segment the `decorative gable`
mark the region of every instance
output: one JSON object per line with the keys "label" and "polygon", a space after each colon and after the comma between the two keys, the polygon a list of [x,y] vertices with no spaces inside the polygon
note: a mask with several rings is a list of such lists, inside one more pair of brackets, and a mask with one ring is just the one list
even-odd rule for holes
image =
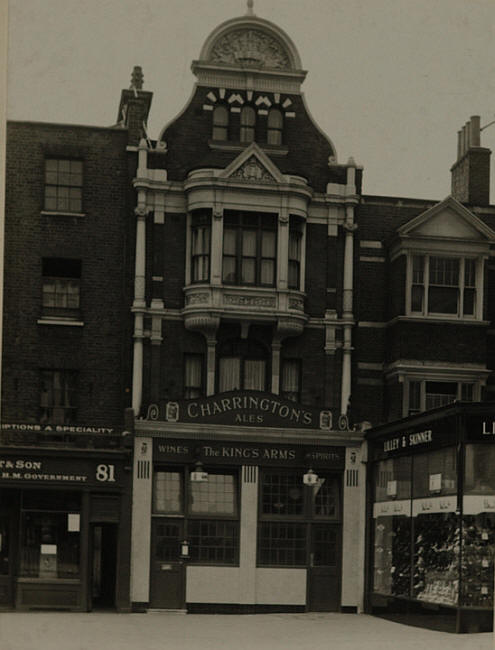
{"label": "decorative gable", "polygon": [[286,182],[285,178],[274,164],[256,143],[252,143],[218,176],[221,178],[227,178],[232,181],[259,184],[276,184]]}
{"label": "decorative gable", "polygon": [[450,196],[444,200],[397,229],[399,237],[410,239],[448,240],[455,241],[478,242],[495,242],[495,232],[473,213]]}

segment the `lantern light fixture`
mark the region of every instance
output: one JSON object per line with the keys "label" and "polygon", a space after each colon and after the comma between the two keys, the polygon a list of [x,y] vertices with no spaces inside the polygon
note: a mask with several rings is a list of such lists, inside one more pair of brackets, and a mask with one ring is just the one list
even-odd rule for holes
{"label": "lantern light fixture", "polygon": [[196,462],[194,471],[191,472],[190,477],[191,482],[204,482],[208,481],[208,474],[203,468],[202,464],[199,460],[198,462]]}
{"label": "lantern light fixture", "polygon": [[189,541],[185,540],[181,542],[181,553],[180,551],[181,558],[185,559],[189,557]]}
{"label": "lantern light fixture", "polygon": [[311,468],[306,471],[303,477],[303,483],[306,485],[310,486],[314,486],[318,481],[318,476]]}

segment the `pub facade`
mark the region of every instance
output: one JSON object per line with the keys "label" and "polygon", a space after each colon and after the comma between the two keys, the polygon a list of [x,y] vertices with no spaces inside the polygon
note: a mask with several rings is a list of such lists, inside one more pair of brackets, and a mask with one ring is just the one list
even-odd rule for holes
{"label": "pub facade", "polygon": [[136,420],[132,536],[133,543],[132,596],[134,609],[185,609],[189,612],[358,611],[362,589],[362,540],[355,534],[364,508],[364,476],[360,453],[362,433],[348,430],[345,419],[340,424],[343,430],[332,429],[332,411],[305,407],[273,394],[254,391],[232,391],[208,398],[167,402],[162,410],[153,404],[146,419]]}

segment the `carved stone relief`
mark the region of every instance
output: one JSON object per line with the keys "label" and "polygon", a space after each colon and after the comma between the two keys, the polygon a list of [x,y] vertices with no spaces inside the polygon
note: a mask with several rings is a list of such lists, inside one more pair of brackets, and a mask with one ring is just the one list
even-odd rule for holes
{"label": "carved stone relief", "polygon": [[275,179],[259,162],[255,156],[251,156],[247,161],[230,176],[231,179],[236,179],[249,182],[260,183],[267,183],[271,184],[276,183]]}
{"label": "carved stone relief", "polygon": [[273,297],[242,296],[238,295],[233,295],[225,294],[223,300],[224,304],[239,305],[243,306],[264,307],[275,307],[275,298]]}
{"label": "carved stone relief", "polygon": [[263,32],[245,28],[229,32],[219,38],[212,48],[209,61],[216,63],[250,65],[275,69],[291,69],[290,60],[284,47],[274,38]]}

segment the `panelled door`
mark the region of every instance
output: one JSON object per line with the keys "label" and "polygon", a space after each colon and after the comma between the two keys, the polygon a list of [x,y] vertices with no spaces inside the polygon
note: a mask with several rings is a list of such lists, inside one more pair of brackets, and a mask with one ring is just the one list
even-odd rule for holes
{"label": "panelled door", "polygon": [[339,611],[341,596],[341,581],[340,577],[341,555],[340,551],[341,527],[337,524],[316,523],[311,526],[310,563],[308,570],[308,587],[307,602],[309,611]]}
{"label": "panelled door", "polygon": [[180,546],[183,539],[183,519],[165,518],[154,518],[152,522],[150,596],[150,608],[163,609],[180,609],[184,607],[185,601],[185,569],[184,564],[180,559]]}

